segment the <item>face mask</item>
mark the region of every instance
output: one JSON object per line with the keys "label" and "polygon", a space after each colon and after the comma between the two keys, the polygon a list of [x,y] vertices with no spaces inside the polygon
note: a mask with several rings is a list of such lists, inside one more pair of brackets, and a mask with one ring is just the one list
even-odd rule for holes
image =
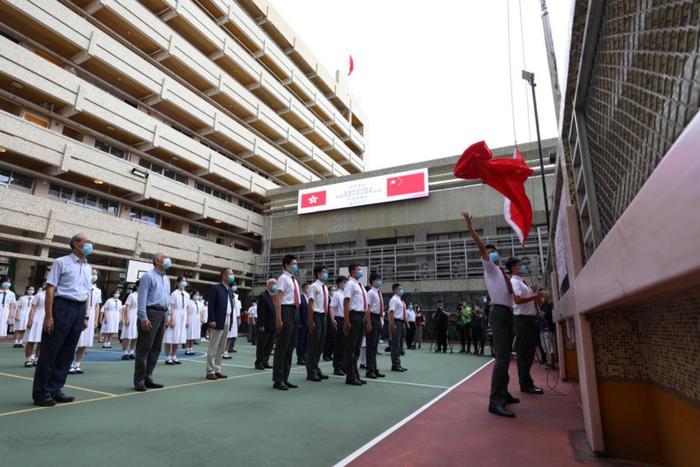
{"label": "face mask", "polygon": [[298,266],[295,262],[295,264],[292,264],[290,268],[290,272],[293,274],[296,274],[298,271]]}
{"label": "face mask", "polygon": [[95,284],[98,278],[98,276],[96,275],[92,275],[91,277],[91,281],[94,285]]}
{"label": "face mask", "polygon": [[271,289],[269,290],[273,293],[275,293],[277,291],[277,287],[276,285],[272,285]]}
{"label": "face mask", "polygon": [[376,281],[376,286],[377,288],[381,288],[383,284],[383,279],[382,281],[381,279]]}
{"label": "face mask", "polygon": [[28,293],[29,297],[30,296],[34,295],[35,291],[34,289],[29,289],[27,293]]}
{"label": "face mask", "polygon": [[231,289],[234,293],[237,291],[237,286],[232,286]]}
{"label": "face mask", "polygon": [[496,252],[492,252],[490,253],[489,254],[489,258],[491,262],[495,263],[499,261],[500,259],[500,255]]}
{"label": "face mask", "polygon": [[404,291],[403,289],[399,289],[399,293],[398,294],[400,297],[404,295]]}
{"label": "face mask", "polygon": [[195,302],[196,301],[198,301],[201,299],[199,298],[201,297],[198,296],[194,297]]}
{"label": "face mask", "polygon": [[10,282],[3,282],[1,287],[3,288],[1,289],[9,289],[11,284]]}
{"label": "face mask", "polygon": [[363,277],[364,276],[364,272],[365,271],[361,270],[357,272],[357,275],[356,273],[358,279]]}
{"label": "face mask", "polygon": [[345,283],[344,283],[340,285],[340,290],[344,290],[345,286]]}
{"label": "face mask", "polygon": [[115,293],[113,296],[113,298],[118,299],[119,297],[119,293]]}
{"label": "face mask", "polygon": [[169,269],[171,267],[172,263],[170,258],[165,258],[163,261],[162,265],[165,270]]}
{"label": "face mask", "polygon": [[232,274],[228,276],[228,282],[231,286],[234,283],[236,278],[234,274]]}
{"label": "face mask", "polygon": [[527,272],[527,268],[523,265],[521,265],[519,269],[519,271],[521,274],[525,274]]}
{"label": "face mask", "polygon": [[184,281],[179,283],[179,287],[182,291],[183,290],[186,288],[187,284],[188,283]]}
{"label": "face mask", "polygon": [[93,252],[93,246],[91,243],[87,243],[85,244],[84,244],[81,250],[83,254],[83,255],[88,256]]}
{"label": "face mask", "polygon": [[323,272],[320,277],[322,281],[327,281],[329,277],[328,272]]}

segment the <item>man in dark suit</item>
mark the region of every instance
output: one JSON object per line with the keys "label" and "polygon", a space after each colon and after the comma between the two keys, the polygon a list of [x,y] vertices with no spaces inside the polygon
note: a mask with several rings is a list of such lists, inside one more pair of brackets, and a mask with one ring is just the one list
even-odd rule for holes
{"label": "man in dark suit", "polygon": [[275,311],[274,307],[273,296],[276,290],[276,279],[268,279],[265,291],[259,295],[257,303],[257,309],[258,317],[256,321],[256,325],[258,329],[258,337],[256,349],[256,355],[255,368],[261,370],[272,368],[269,362],[275,340],[276,329],[275,326]]}
{"label": "man in dark suit", "polygon": [[226,378],[227,376],[221,373],[222,359],[226,347],[227,337],[231,324],[232,313],[235,308],[235,295],[233,287],[235,284],[235,276],[230,268],[226,268],[221,271],[220,278],[220,283],[210,288],[208,296],[208,316],[207,320],[209,328],[210,337],[207,355],[207,379],[213,380]]}
{"label": "man in dark suit", "polygon": [[308,308],[308,293],[309,283],[305,282],[302,286],[301,302],[299,308],[299,317],[296,349],[297,359],[297,365],[306,365],[306,360],[305,360],[307,344],[308,316],[307,318]]}

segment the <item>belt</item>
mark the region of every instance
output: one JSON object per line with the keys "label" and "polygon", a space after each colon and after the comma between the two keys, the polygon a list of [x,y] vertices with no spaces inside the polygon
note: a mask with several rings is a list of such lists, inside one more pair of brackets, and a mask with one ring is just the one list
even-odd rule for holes
{"label": "belt", "polygon": [[512,307],[506,306],[507,305],[497,304],[492,304],[491,307],[497,307],[507,309],[508,311],[512,311]]}
{"label": "belt", "polygon": [[395,321],[403,323],[405,323],[405,320],[403,319],[396,319],[395,317]]}
{"label": "belt", "polygon": [[166,307],[154,306],[147,306],[146,309],[152,311],[159,311],[164,312],[168,311],[168,308]]}
{"label": "belt", "polygon": [[69,302],[79,304],[83,304],[87,301],[86,300],[80,301],[81,300],[76,300],[69,298],[61,296],[58,296],[54,298],[56,299],[63,300]]}
{"label": "belt", "polygon": [[284,308],[286,307],[289,308],[297,309],[298,307],[293,304],[282,304],[281,307]]}
{"label": "belt", "polygon": [[366,311],[352,310],[351,311],[351,312],[356,313],[360,313],[364,314],[365,312]]}

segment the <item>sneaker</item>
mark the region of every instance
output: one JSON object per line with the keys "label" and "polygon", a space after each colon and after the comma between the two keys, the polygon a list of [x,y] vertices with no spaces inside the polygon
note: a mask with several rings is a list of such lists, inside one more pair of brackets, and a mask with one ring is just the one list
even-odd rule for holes
{"label": "sneaker", "polygon": [[76,374],[76,367],[72,366],[71,366],[68,371],[68,374]]}

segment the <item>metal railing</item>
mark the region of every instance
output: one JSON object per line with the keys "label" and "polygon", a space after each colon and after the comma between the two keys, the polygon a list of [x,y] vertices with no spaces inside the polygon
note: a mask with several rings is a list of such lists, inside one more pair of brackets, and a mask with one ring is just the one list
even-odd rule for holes
{"label": "metal railing", "polygon": [[[333,281],[340,268],[356,263],[366,267],[369,273],[380,272],[385,282],[398,281],[417,281],[466,279],[483,277],[483,267],[478,249],[471,238],[453,239],[389,245],[295,252],[299,263],[299,281],[311,280],[314,267],[322,264],[328,268],[330,277]],[[544,270],[547,253],[548,237],[546,227],[535,227],[532,231],[524,246],[520,246],[516,237],[512,235],[484,236],[483,241],[497,246],[502,257],[516,256],[522,260],[530,274],[541,275]],[[281,274],[283,253],[257,256],[254,271],[254,286],[264,285],[267,279]]]}

